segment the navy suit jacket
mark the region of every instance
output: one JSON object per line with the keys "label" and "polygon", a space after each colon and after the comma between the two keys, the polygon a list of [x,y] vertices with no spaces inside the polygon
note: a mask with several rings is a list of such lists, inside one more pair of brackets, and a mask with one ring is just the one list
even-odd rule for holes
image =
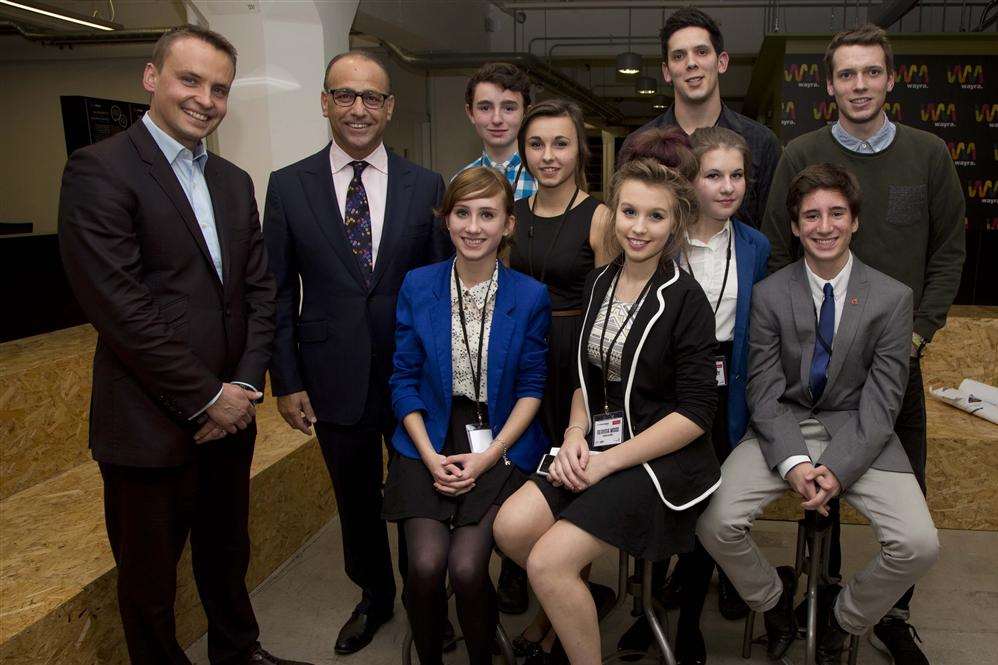
{"label": "navy suit jacket", "polygon": [[[453,384],[450,285],[453,278],[453,261],[449,260],[409,272],[403,284],[398,303],[394,373],[390,381],[394,413],[400,421],[414,411],[422,412],[427,432],[436,451],[442,450],[450,420]],[[541,282],[499,264],[494,312],[488,342],[487,398],[489,422],[494,436],[501,431],[518,399],[526,397],[542,398],[546,380],[547,344],[546,339],[550,325],[550,302],[547,289]],[[536,418],[516,442],[511,442],[508,458],[524,471],[533,471],[549,444]],[[418,459],[420,455],[401,422],[391,441],[401,454]]]}
{"label": "navy suit jacket", "polygon": [[742,439],[748,427],[749,417],[746,393],[748,374],[748,335],[753,285],[767,276],[767,263],[770,252],[770,242],[761,232],[732,218],[732,226],[734,230],[734,244],[738,281],[737,297],[731,365],[729,369],[728,418],[729,443],[733,448]]}
{"label": "navy suit jacket", "polygon": [[[388,186],[383,232],[370,286],[366,284],[348,240],[335,195],[327,144],[320,152],[272,173],[268,188],[263,228],[271,270],[277,281],[277,325],[273,358],[270,368],[274,394],[279,396],[306,390],[318,420],[349,426],[372,414],[388,413],[388,388],[394,344],[396,298],[403,279],[411,269],[443,259],[453,251],[449,238],[444,234],[432,210],[442,201],[444,186],[441,176],[388,151]],[[368,405],[369,391],[379,401]]]}

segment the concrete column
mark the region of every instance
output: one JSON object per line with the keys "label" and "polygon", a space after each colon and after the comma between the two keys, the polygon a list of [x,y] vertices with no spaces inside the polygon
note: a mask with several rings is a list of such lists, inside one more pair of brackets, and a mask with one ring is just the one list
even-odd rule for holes
{"label": "concrete column", "polygon": [[[253,2],[230,2],[214,0],[192,0],[208,22],[208,27],[226,36],[239,52],[236,78],[229,99],[227,116],[214,136],[218,153],[248,171],[254,182],[261,210],[270,172],[300,159],[318,150],[329,138],[328,122],[321,114],[320,95],[325,65],[332,56],[349,48],[349,33],[360,0],[257,0]],[[198,17],[191,11],[189,21],[198,23]]]}

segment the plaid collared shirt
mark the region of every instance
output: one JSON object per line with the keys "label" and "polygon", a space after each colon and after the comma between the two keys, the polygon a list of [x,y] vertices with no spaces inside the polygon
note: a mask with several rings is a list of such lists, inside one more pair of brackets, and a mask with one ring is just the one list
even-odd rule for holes
{"label": "plaid collared shirt", "polygon": [[535,179],[524,165],[518,153],[514,153],[510,159],[503,163],[497,163],[491,160],[484,151],[480,157],[462,168],[459,172],[476,167],[485,167],[494,169],[503,173],[514,189],[514,201],[534,195],[538,187]]}

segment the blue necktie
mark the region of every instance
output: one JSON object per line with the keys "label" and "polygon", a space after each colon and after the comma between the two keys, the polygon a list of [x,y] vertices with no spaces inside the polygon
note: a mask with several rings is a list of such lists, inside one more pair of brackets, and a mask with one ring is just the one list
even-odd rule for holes
{"label": "blue necktie", "polygon": [[835,311],[834,291],[831,283],[826,283],[823,288],[824,296],[819,316],[813,357],[810,370],[810,386],[813,402],[818,402],[825,388],[827,378],[826,374],[830,358],[834,333]]}
{"label": "blue necktie", "polygon": [[370,283],[373,268],[371,219],[367,194],[361,178],[362,172],[369,164],[364,161],[354,161],[350,163],[354,170],[354,175],[347,189],[345,208],[344,223],[349,241],[353,252],[357,258],[366,282]]}

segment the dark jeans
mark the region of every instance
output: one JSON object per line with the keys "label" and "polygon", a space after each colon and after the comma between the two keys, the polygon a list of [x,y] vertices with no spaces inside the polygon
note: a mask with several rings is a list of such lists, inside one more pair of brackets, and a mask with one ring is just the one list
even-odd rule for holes
{"label": "dark jeans", "polygon": [[143,468],[101,463],[107,532],[117,567],[118,602],[131,663],[163,665],[191,665],[175,637],[174,601],[177,581],[176,566],[190,534],[194,577],[208,622],[208,652],[210,663],[243,663],[256,644],[259,632],[245,582],[249,562],[248,507],[249,478],[255,435],[255,425],[238,434],[198,446],[194,461],[179,467]]}
{"label": "dark jeans", "polygon": [[[911,358],[908,381],[894,429],[908,457],[916,479],[924,495],[926,492],[926,466],[927,450],[926,411],[923,382],[919,358]],[[837,499],[829,504],[831,516],[833,520],[832,543],[829,562],[829,573],[836,578],[841,575],[840,512],[840,503]],[[894,608],[907,612],[914,591],[914,585],[896,602]]]}

